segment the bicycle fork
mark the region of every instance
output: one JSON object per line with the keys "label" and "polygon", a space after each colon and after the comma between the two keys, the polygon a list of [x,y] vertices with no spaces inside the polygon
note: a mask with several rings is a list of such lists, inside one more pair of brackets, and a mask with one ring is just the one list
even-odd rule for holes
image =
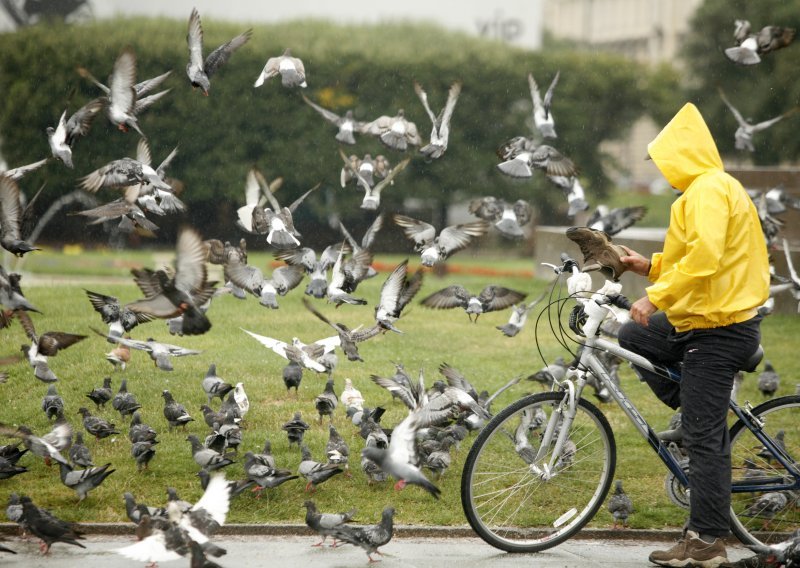
{"label": "bicycle fork", "polygon": [[[578,375],[577,385],[567,378],[562,382],[565,396],[552,411],[543,435],[535,458],[529,467],[532,474],[545,481],[550,479],[557,473],[556,466],[564,450],[572,424],[577,412],[578,399],[586,381],[582,376]],[[542,463],[553,441],[555,436],[555,442],[549,462]]]}

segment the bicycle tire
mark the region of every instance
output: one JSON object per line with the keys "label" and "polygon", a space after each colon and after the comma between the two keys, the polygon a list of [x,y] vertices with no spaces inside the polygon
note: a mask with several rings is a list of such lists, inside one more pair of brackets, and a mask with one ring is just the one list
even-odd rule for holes
{"label": "bicycle tire", "polygon": [[[508,428],[519,428],[525,408],[534,413],[537,408],[546,412],[563,399],[564,393],[553,392],[530,395],[511,404],[491,419],[478,435],[466,459],[461,480],[462,507],[473,530],[488,544],[508,552],[536,552],[556,546],[573,536],[595,515],[607,496],[614,474],[616,462],[616,447],[612,429],[601,411],[585,399],[578,399],[578,411],[570,431],[570,439],[577,440],[570,464],[553,467],[554,475],[548,480],[536,475],[516,448]],[[552,455],[549,449],[545,459],[536,463],[547,462]],[[513,510],[505,512],[505,504]]]}
{"label": "bicycle tire", "polygon": [[[788,491],[772,491],[772,493],[785,493],[786,505],[775,511],[782,502],[780,496],[771,508],[761,504],[767,500],[757,501],[768,491],[737,493],[732,494],[731,530],[742,543],[751,545],[766,544],[780,540],[800,526],[800,490]],[[765,454],[760,443],[740,419],[730,429],[732,469],[732,481],[768,479],[788,479],[791,475],[775,458]],[[774,440],[779,430],[784,430],[785,456],[796,465],[800,459],[800,396],[792,395],[772,399],[752,408],[752,414],[765,421],[764,432]]]}

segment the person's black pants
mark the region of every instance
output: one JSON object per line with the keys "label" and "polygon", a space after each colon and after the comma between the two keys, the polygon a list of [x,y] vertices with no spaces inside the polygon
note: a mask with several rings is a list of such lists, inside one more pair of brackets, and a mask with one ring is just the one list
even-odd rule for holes
{"label": "person's black pants", "polygon": [[640,368],[634,368],[660,399],[673,409],[682,408],[683,444],[689,455],[690,503],[689,530],[713,536],[725,536],[729,535],[731,468],[730,443],[726,418],[734,375],[757,349],[760,339],[760,315],[741,323],[715,328],[676,332],[662,311],[650,317],[648,328],[631,321],[622,326],[619,332],[619,345],[643,356],[656,363],[671,365],[683,361],[681,382],[672,381]]}

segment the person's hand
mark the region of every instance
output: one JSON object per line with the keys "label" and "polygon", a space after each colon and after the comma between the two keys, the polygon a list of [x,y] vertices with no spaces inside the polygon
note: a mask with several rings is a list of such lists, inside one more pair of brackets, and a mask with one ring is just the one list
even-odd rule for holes
{"label": "person's hand", "polygon": [[649,323],[649,318],[653,313],[657,311],[657,307],[650,301],[648,296],[644,296],[632,304],[630,311],[630,315],[632,319],[643,326],[647,327]]}
{"label": "person's hand", "polygon": [[624,245],[619,246],[626,251],[627,255],[620,257],[621,262],[627,266],[628,270],[635,273],[646,277],[649,273],[650,265],[650,260],[642,255],[636,252]]}

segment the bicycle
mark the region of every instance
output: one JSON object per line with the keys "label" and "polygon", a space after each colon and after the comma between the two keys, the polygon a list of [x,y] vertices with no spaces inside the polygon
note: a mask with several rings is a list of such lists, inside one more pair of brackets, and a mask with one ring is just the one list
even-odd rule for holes
{"label": "bicycle", "polygon": [[[487,543],[507,552],[535,552],[551,548],[571,538],[592,519],[604,502],[613,479],[616,465],[616,445],[612,428],[602,411],[581,396],[588,380],[594,380],[606,390],[668,469],[666,488],[672,501],[688,510],[688,463],[674,447],[660,438],[614,380],[598,353],[606,352],[633,364],[679,382],[681,370],[658,365],[598,335],[600,326],[610,314],[624,322],[630,303],[621,293],[621,284],[607,281],[601,289],[591,294],[591,276],[580,271],[576,262],[562,254],[562,267],[551,266],[559,276],[570,273],[567,283],[569,296],[550,302],[541,314],[558,305],[558,331],[564,332],[561,313],[568,299],[578,301],[570,313],[569,326],[582,346],[578,364],[570,368],[565,378],[554,384],[552,392],[529,395],[509,405],[492,418],[480,432],[469,451],[461,477],[461,503],[472,529]],[[731,530],[744,544],[765,544],[800,526],[800,395],[777,397],[753,408],[748,401],[741,407],[732,399],[729,406],[736,420],[730,428],[732,464]],[[762,504],[769,493],[786,499],[783,508],[775,511]],[[742,370],[753,372],[764,355],[760,347]]]}

